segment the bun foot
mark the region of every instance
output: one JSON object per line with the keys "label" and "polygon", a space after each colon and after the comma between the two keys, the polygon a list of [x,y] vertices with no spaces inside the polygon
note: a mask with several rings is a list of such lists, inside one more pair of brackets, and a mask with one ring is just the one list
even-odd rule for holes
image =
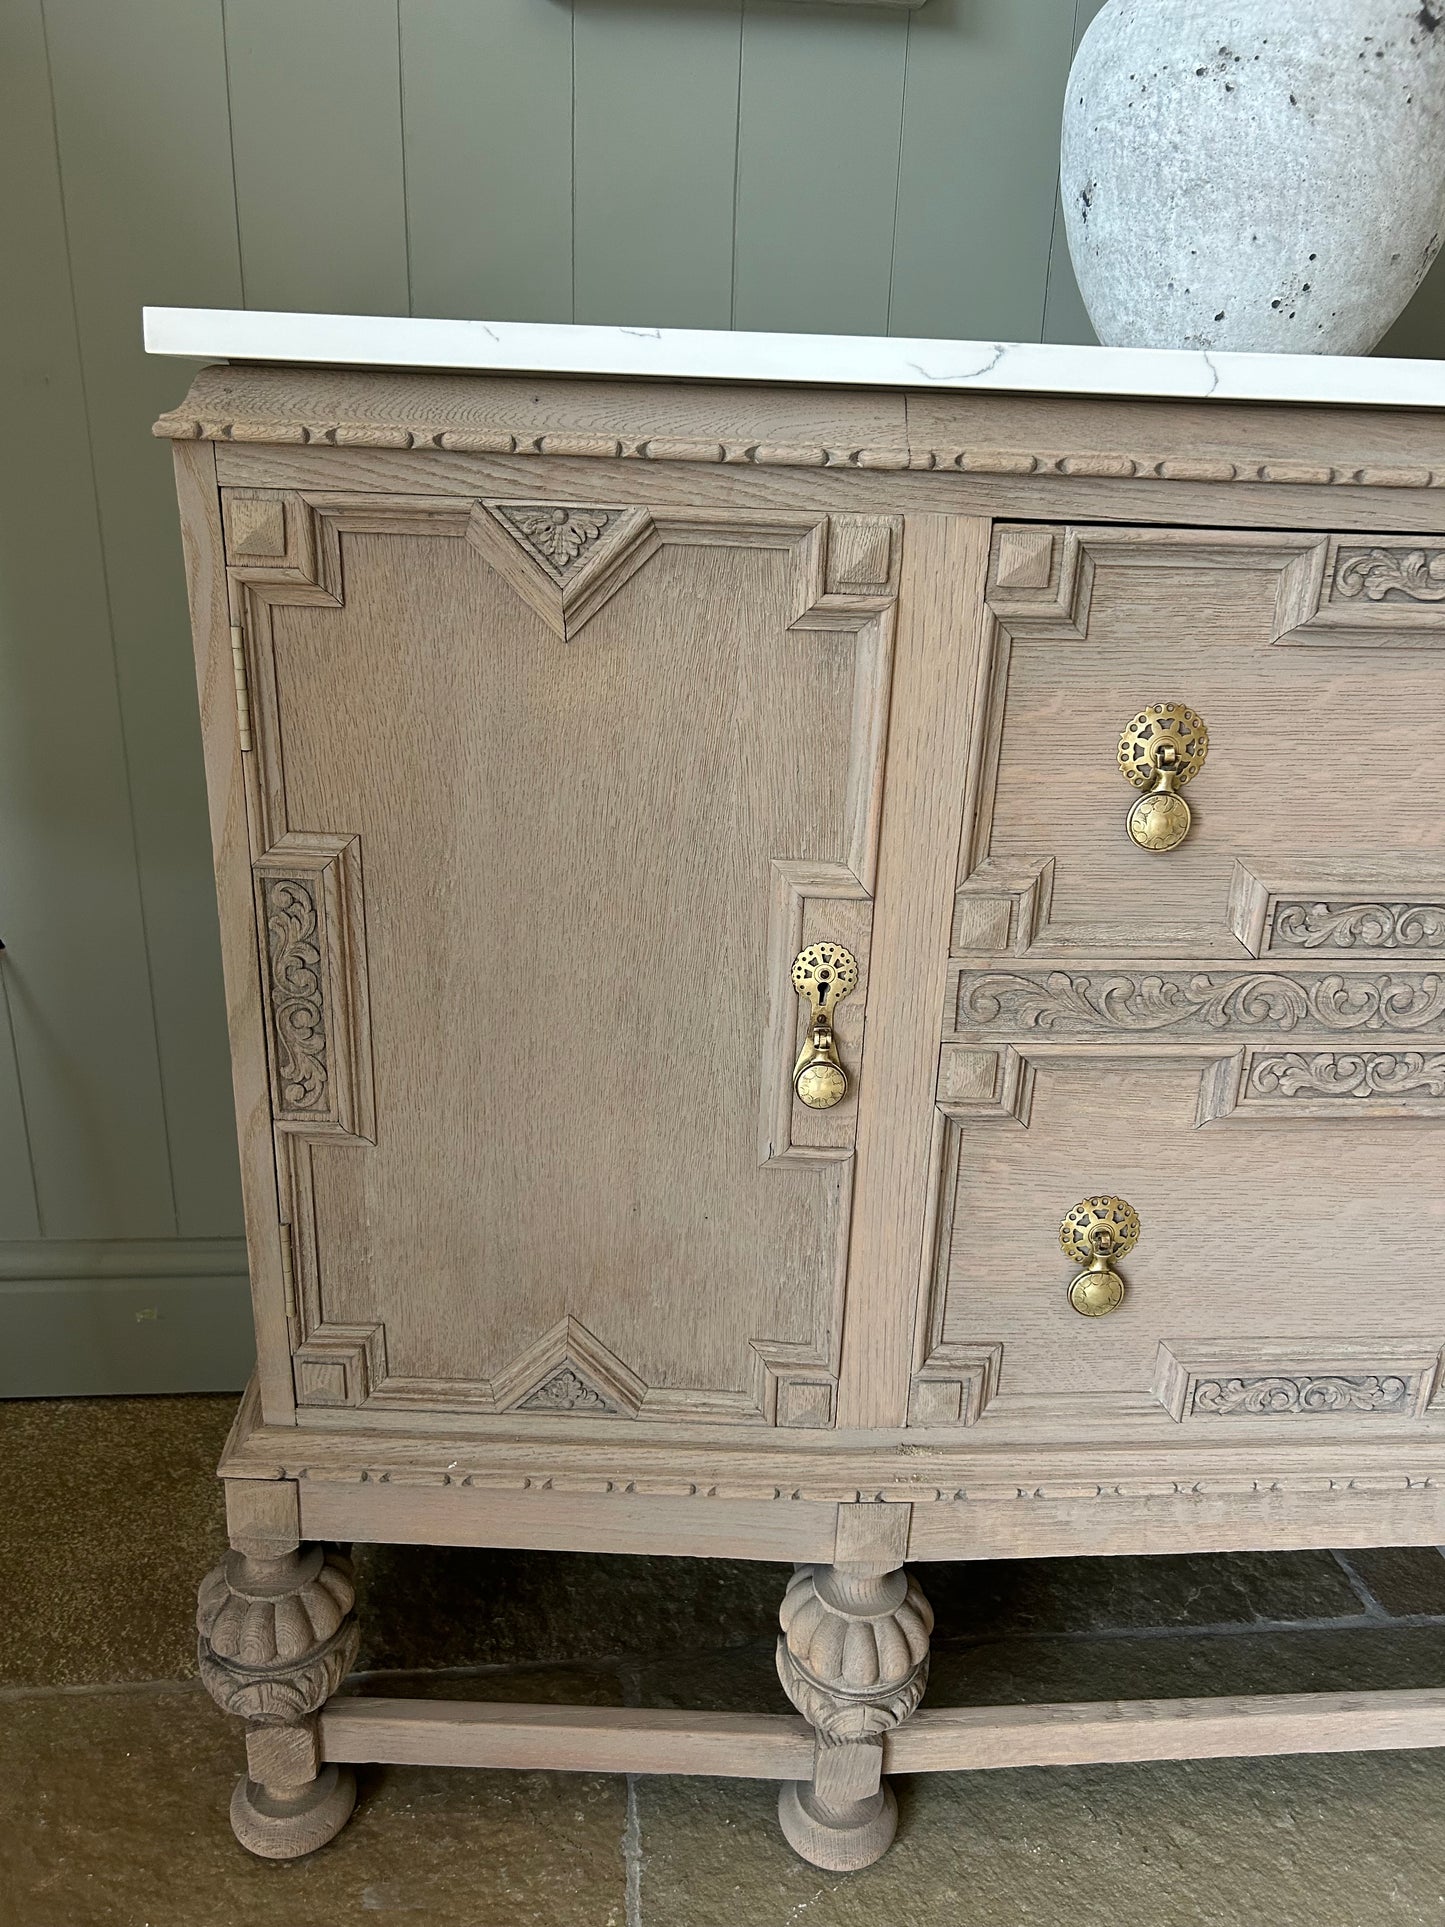
{"label": "bun foot", "polygon": [[886,1783],[871,1795],[836,1811],[819,1801],[811,1782],[784,1782],[779,1793],[779,1819],[784,1836],[795,1851],[809,1863],[832,1872],[854,1872],[877,1862],[889,1848],[897,1828],[897,1807],[893,1793]]}
{"label": "bun foot", "polygon": [[290,1859],[310,1854],[333,1839],[349,1819],[356,1801],[355,1775],[349,1767],[329,1764],[312,1780],[295,1789],[268,1788],[246,1777],[237,1782],[230,1806],[231,1825],[239,1843],[251,1853],[267,1859]]}

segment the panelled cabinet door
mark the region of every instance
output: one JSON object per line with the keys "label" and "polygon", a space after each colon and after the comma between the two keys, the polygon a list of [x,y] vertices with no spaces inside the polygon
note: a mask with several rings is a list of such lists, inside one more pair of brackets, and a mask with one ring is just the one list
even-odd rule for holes
{"label": "panelled cabinet door", "polygon": [[[899,527],[886,519],[634,507],[612,501],[367,498],[230,491],[225,502],[229,568],[245,618],[239,644],[255,759],[255,873],[283,1215],[289,1241],[298,1404],[509,1414],[509,1422],[659,1418],[818,1427],[832,1424],[857,1096],[865,1081],[863,1023]],[[815,942],[848,948],[860,980],[835,1013],[848,1095],[823,1111],[798,1103],[791,1082],[807,1012],[789,977],[796,952]]]}
{"label": "panelled cabinet door", "polygon": [[[1107,1427],[1119,1435],[1243,1439],[1268,1426],[1418,1425],[1431,1398],[1445,1326],[1440,1278],[1445,1192],[1422,1178],[1440,1159],[1445,1095],[1445,568],[1418,539],[1162,529],[1002,526],[992,540],[986,661],[970,726],[981,745],[965,828],[938,1077],[937,1235],[925,1284],[910,1422],[935,1427],[979,1419],[1049,1438]],[[1060,1250],[1060,1223],[1075,1206],[1100,1196],[1124,1200],[1140,1221],[1135,1248],[1106,1265],[1125,1285],[1122,1302],[1102,1316],[1077,1316],[1068,1289],[1082,1262]],[[1118,1213],[1103,1242],[1133,1232]],[[1148,798],[1139,841],[1127,819]]]}

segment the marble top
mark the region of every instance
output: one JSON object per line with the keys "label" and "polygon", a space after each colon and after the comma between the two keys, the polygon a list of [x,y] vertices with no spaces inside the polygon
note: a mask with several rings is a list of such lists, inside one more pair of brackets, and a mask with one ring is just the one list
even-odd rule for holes
{"label": "marble top", "polygon": [[149,307],[144,310],[145,346],[150,353],[218,360],[344,366],[947,390],[1426,408],[1445,408],[1445,361],[1112,348],[1094,346],[690,330],[682,329]]}

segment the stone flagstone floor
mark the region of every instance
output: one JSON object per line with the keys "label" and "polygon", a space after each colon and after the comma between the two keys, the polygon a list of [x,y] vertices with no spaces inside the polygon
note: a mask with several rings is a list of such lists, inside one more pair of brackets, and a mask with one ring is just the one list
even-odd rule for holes
{"label": "stone flagstone floor", "polygon": [[[775,1828],[775,1788],[747,1782],[385,1768],[362,1770],[359,1811],[337,1841],[306,1863],[260,1864],[233,1843],[225,1806],[243,1757],[239,1728],[216,1711],[194,1680],[193,1586],[223,1545],[221,1502],[211,1474],[235,1402],[227,1397],[0,1403],[0,1927],[370,1927],[395,1916],[399,1927],[1038,1927],[1441,1927],[1445,1920],[1445,1752],[926,1776],[899,1783],[900,1837],[883,1863],[856,1876],[827,1876],[793,1858]],[[1445,1684],[1445,1559],[1431,1549],[919,1568],[939,1617],[930,1699],[942,1703]],[[772,1673],[772,1636],[786,1568],[716,1562],[379,1548],[359,1550],[364,1645],[351,1691],[787,1710]]]}

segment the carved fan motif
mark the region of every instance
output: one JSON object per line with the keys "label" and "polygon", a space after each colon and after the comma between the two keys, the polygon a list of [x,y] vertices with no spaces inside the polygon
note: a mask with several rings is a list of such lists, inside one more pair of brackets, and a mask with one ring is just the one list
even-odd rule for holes
{"label": "carved fan motif", "polygon": [[516,532],[561,575],[575,564],[589,546],[597,541],[614,517],[614,512],[557,505],[527,504],[503,507],[500,512]]}

